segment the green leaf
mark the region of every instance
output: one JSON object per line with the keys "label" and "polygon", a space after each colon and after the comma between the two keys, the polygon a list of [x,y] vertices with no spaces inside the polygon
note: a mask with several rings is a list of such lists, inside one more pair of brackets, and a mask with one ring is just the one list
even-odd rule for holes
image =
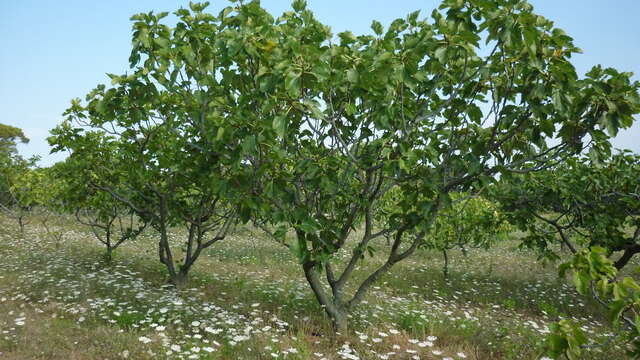
{"label": "green leaf", "polygon": [[387,51],[388,52],[384,52],[381,54],[376,58],[376,62],[381,63],[379,62],[383,62],[391,58],[392,58],[393,54],[392,53]]}
{"label": "green leaf", "polygon": [[222,138],[224,134],[225,130],[223,127],[219,127],[217,130],[216,139],[216,141],[220,141]]}
{"label": "green leaf", "polygon": [[286,130],[287,123],[286,120],[286,116],[281,115],[277,115],[274,119],[272,125],[272,126],[276,133],[280,138],[284,138]]}
{"label": "green leaf", "polygon": [[448,48],[445,46],[441,47],[439,47],[435,52],[435,56],[438,61],[442,63],[445,63],[446,61],[446,53]]}
{"label": "green leaf", "polygon": [[417,25],[417,20],[420,13],[420,10],[416,10],[418,11],[411,12],[407,17],[407,21],[410,25],[415,26]]}
{"label": "green leaf", "polygon": [[316,221],[310,220],[312,219],[307,218],[300,224],[299,228],[306,232],[307,233],[312,233],[316,232],[319,228],[315,222]]}
{"label": "green leaf", "polygon": [[617,300],[609,302],[609,308],[608,316],[609,314],[609,320],[615,324],[617,324],[618,323],[621,316],[627,305],[625,301],[623,300]]}
{"label": "green leaf", "polygon": [[294,0],[292,4],[292,8],[297,12],[301,12],[306,9],[307,5],[307,4],[306,0]]}
{"label": "green leaf", "polygon": [[284,242],[287,232],[287,228],[284,226],[279,226],[274,233],[274,237],[279,240],[279,241]]}
{"label": "green leaf", "polygon": [[482,113],[481,109],[477,106],[473,104],[469,107],[467,114],[468,112],[469,117],[474,123],[479,124],[482,119],[483,114]]}
{"label": "green leaf", "polygon": [[606,126],[607,132],[611,137],[615,137],[617,135],[620,125],[617,115],[612,113],[607,113],[606,116]]}
{"label": "green leaf", "polygon": [[300,73],[293,71],[289,71],[285,78],[285,88],[288,94],[292,97],[300,97]]}
{"label": "green leaf", "polygon": [[347,115],[353,115],[356,113],[357,109],[355,105],[351,103],[347,103],[345,106],[345,111]]}
{"label": "green leaf", "polygon": [[164,37],[158,37],[154,39],[154,43],[158,45],[160,48],[167,49],[170,47],[170,40]]}
{"label": "green leaf", "polygon": [[375,20],[374,20],[371,25],[371,29],[373,30],[375,34],[380,35],[384,34],[383,33],[383,27],[381,23]]}
{"label": "green leaf", "polygon": [[413,76],[415,77],[413,78],[420,82],[422,82],[426,80],[428,75],[426,72],[422,71],[417,71]]}
{"label": "green leaf", "polygon": [[347,76],[347,80],[352,83],[354,84],[358,82],[359,76],[357,70],[353,69],[349,69],[346,74]]}
{"label": "green leaf", "polygon": [[255,152],[256,148],[256,138],[254,135],[250,135],[245,138],[243,142],[242,147],[244,153],[251,153]]}
{"label": "green leaf", "polygon": [[538,36],[535,30],[528,29],[524,29],[523,33],[524,37],[524,42],[528,49],[531,54],[536,54],[537,48],[537,36]]}
{"label": "green leaf", "polygon": [[338,36],[341,40],[343,45],[347,45],[357,41],[357,39],[355,35],[350,31],[346,31],[338,34]]}
{"label": "green leaf", "polygon": [[224,18],[228,16],[234,10],[233,7],[229,6],[220,11],[219,16],[220,18]]}
{"label": "green leaf", "polygon": [[587,294],[588,290],[589,280],[587,275],[582,273],[578,271],[574,271],[573,276],[573,280],[577,290],[580,294],[585,295]]}
{"label": "green leaf", "polygon": [[561,112],[564,111],[564,106],[561,93],[559,89],[554,89],[552,96],[552,102],[554,106],[557,110]]}
{"label": "green leaf", "polygon": [[552,136],[555,131],[555,127],[553,123],[550,119],[541,119],[540,123],[540,127],[541,131],[545,133],[548,136]]}
{"label": "green leaf", "polygon": [[291,252],[298,260],[300,264],[304,263],[305,262],[309,259],[309,254],[308,249],[306,245],[306,241],[302,238],[298,237],[297,242],[294,242],[289,248]]}

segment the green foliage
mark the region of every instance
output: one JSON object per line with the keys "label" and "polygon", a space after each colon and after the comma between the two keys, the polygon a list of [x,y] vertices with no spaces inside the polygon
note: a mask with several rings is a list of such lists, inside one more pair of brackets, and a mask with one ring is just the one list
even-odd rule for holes
{"label": "green foliage", "polygon": [[489,248],[498,241],[505,240],[512,230],[504,215],[500,212],[497,205],[482,197],[472,197],[466,200],[463,195],[453,196],[454,200],[452,206],[441,212],[425,240],[426,247],[442,250],[447,250],[455,248],[460,248],[464,250],[468,248]]}
{"label": "green foliage", "polygon": [[[571,158],[565,163],[551,169],[531,174],[503,178],[495,193],[512,222],[528,233],[523,239],[523,245],[539,250],[542,256],[553,259],[562,257],[551,245],[560,243],[573,253],[573,257],[560,267],[561,275],[570,270],[575,286],[579,293],[596,297],[610,314],[610,320],[626,334],[635,354],[640,354],[636,313],[639,303],[638,286],[632,277],[616,278],[617,274],[640,250],[640,205],[638,173],[640,173],[640,156],[624,151],[609,157],[592,152],[590,158]],[[584,344],[585,339],[578,326],[564,321],[555,327],[550,343],[551,354],[558,355],[564,353],[575,358],[580,357],[580,346]],[[621,255],[613,254],[622,251]]]}
{"label": "green foliage", "polygon": [[508,298],[503,301],[503,306],[508,309],[510,309],[512,310],[516,308],[516,304],[517,304],[515,300],[510,298]]}
{"label": "green foliage", "polygon": [[18,128],[0,123],[0,205],[4,208],[11,207],[15,200],[12,194],[12,187],[18,179],[17,174],[32,165],[37,160],[35,159],[28,161],[24,159],[17,153],[16,142],[18,140],[23,143],[28,143],[29,139],[24,134],[22,130]]}
{"label": "green foliage", "polygon": [[[89,153],[83,153],[83,157],[73,156],[68,158],[63,162],[55,164],[52,169],[57,187],[57,196],[60,200],[58,206],[58,210],[69,213],[74,213],[79,222],[90,227],[97,240],[104,244],[107,250],[104,256],[107,261],[111,260],[112,252],[125,241],[135,239],[147,226],[146,222],[136,217],[134,211],[119,200],[106,191],[102,191],[97,187],[95,182],[99,179],[99,173],[95,171],[101,167],[113,170],[118,168],[108,153],[92,160]],[[115,186],[112,190],[123,193],[124,189],[117,187],[118,183],[117,177],[113,176],[111,183]],[[88,160],[93,168],[86,167]],[[106,172],[102,172],[103,177],[108,174]]]}
{"label": "green foliage", "polygon": [[422,318],[419,315],[409,312],[401,315],[397,322],[398,326],[402,329],[415,335],[420,336],[429,332],[430,326],[431,326],[428,321]]}
{"label": "green foliage", "polygon": [[567,320],[562,320],[559,322],[550,326],[551,333],[548,337],[548,351],[550,356],[557,357],[564,355],[571,360],[579,359],[582,352],[581,347],[586,343],[587,339],[584,333],[577,325],[573,324]]}
{"label": "green foliage", "polygon": [[554,317],[560,316],[561,314],[558,308],[555,306],[551,304],[546,302],[543,302],[538,305],[539,310],[549,316],[553,318]]}
{"label": "green foliage", "polygon": [[[170,225],[186,224],[195,237],[217,228],[215,239],[223,238],[230,224],[251,219],[295,253],[317,298],[338,327],[346,326],[346,313],[361,300],[369,287],[395,264],[412,255],[438,219],[450,209],[453,194],[474,191],[492,182],[497,174],[532,171],[566,155],[583,150],[583,138],[588,136],[597,154],[609,151],[608,134],[630,126],[634,115],[640,111],[637,82],[631,82],[631,74],[596,67],[580,80],[569,60],[578,50],[568,35],[537,14],[525,0],[471,1],[446,0],[429,18],[420,19],[417,12],[393,21],[386,29],[376,22],[371,24],[376,36],[339,33],[336,38],[306,7],[306,1],[294,1],[293,9],[275,18],[254,1],[234,3],[215,15],[204,12],[207,2],[176,11],[177,23],[171,27],[163,22],[167,13],[134,14],[130,74],[110,75],[112,87],[98,85],[83,102],[75,99],[67,113],[69,120],[55,131],[51,143],[59,150],[69,150],[86,171],[93,172],[92,186],[113,196],[164,234]],[[365,253],[377,251],[372,240],[382,236],[392,239],[384,264],[368,275],[353,294],[344,294],[345,285]],[[357,227],[365,228],[351,256],[336,274],[337,255]],[[171,269],[173,262],[166,240],[160,240],[161,260]],[[95,166],[84,158],[114,157],[113,166]],[[322,271],[332,292],[324,291]],[[187,259],[192,244],[187,241]]]}
{"label": "green foliage", "polygon": [[[579,293],[583,295],[588,294],[590,283],[593,280],[597,282],[597,286],[603,290],[602,286],[606,283],[608,279],[613,279],[617,272],[611,261],[607,258],[605,249],[600,247],[591,247],[593,248],[583,250],[571,258],[569,262],[565,263],[560,266],[560,276],[564,276],[567,271],[571,268],[573,275],[573,281]],[[607,291],[602,292],[606,294]]]}
{"label": "green foliage", "polygon": [[30,211],[35,207],[44,205],[53,197],[53,191],[48,193],[45,170],[36,167],[37,157],[26,160],[21,157],[16,152],[7,157],[3,158],[0,168],[0,209],[12,218],[16,219],[19,224],[21,231],[26,223],[26,217]]}
{"label": "green foliage", "polygon": [[16,155],[16,141],[20,141],[22,143],[28,143],[29,139],[25,136],[23,130],[9,125],[1,124],[0,122],[0,164],[4,164],[9,158]]}
{"label": "green foliage", "polygon": [[500,201],[511,222],[529,234],[522,240],[526,246],[540,250],[542,254],[552,258],[559,257],[548,245],[556,243],[562,243],[574,252],[581,248],[596,245],[606,248],[609,254],[623,250],[623,254],[615,264],[618,269],[622,268],[636,253],[640,252],[640,217],[640,182],[638,176],[640,172],[640,156],[625,152],[621,152],[609,158],[601,158],[598,162],[585,158],[572,158],[565,163],[551,169],[535,173],[504,178],[495,189],[496,198]]}
{"label": "green foliage", "polygon": [[[607,249],[596,246],[582,250],[574,255],[571,260],[561,265],[559,275],[564,276],[567,271],[571,271],[576,289],[583,295],[590,293],[604,306],[608,309],[610,321],[625,332],[630,346],[628,354],[634,357],[640,356],[640,299],[640,285],[631,277],[617,278],[618,272],[612,261],[607,256]],[[580,348],[586,343],[587,339],[578,326],[564,320],[553,326],[549,341],[549,353],[555,356],[565,354],[571,359],[578,359],[581,353]]]}
{"label": "green foliage", "polygon": [[11,125],[0,124],[0,138],[3,141],[10,141],[14,142],[19,139],[23,143],[28,143],[29,139],[25,136],[23,130],[16,127],[10,126]]}
{"label": "green foliage", "polygon": [[[619,128],[630,126],[633,114],[639,113],[638,84],[631,81],[630,74],[596,68],[584,79],[579,79],[569,59],[577,51],[570,37],[533,11],[525,1],[446,1],[428,18],[419,20],[417,14],[393,21],[387,29],[375,22],[371,25],[376,36],[339,33],[337,42],[330,42],[332,35],[307,10],[287,12],[273,24],[254,1],[245,7],[252,24],[240,19],[248,34],[259,23],[264,37],[273,35],[275,46],[267,52],[255,54],[245,47],[246,54],[263,69],[255,74],[258,80],[248,83],[244,94],[250,93],[262,115],[256,123],[255,173],[262,175],[261,204],[256,205],[259,221],[277,228],[287,227],[296,239],[287,240],[272,234],[292,249],[320,301],[335,320],[361,299],[367,288],[396,263],[411,255],[451,203],[451,194],[479,189],[492,181],[497,173],[532,171],[584,147],[582,138],[589,135],[597,152],[607,153],[607,123]],[[371,240],[386,235],[391,241],[384,265],[369,274],[351,297],[343,293],[343,286],[365,253],[378,250]],[[358,226],[366,229],[338,275],[334,273],[335,256]],[[320,272],[325,272],[331,293],[322,291]],[[486,46],[480,42],[482,32],[486,32]],[[611,123],[606,118],[625,119]],[[619,105],[602,106],[608,101]],[[552,137],[557,145],[549,146]]]}
{"label": "green foliage", "polygon": [[47,197],[47,193],[41,185],[44,179],[44,175],[42,169],[19,168],[11,174],[10,182],[11,181],[10,191],[13,195],[16,206],[23,208],[32,208],[38,205],[42,205],[45,200],[44,198]]}
{"label": "green foliage", "polygon": [[[181,9],[175,12],[179,22],[172,28],[161,23],[166,14],[138,14],[133,16],[132,52],[129,60],[134,73],[127,75],[110,75],[112,86],[99,85],[87,95],[85,103],[75,99],[66,113],[68,120],[52,132],[50,142],[55,151],[69,150],[75,169],[89,185],[89,190],[103,194],[89,197],[100,203],[109,203],[111,197],[160,232],[160,259],[168,268],[173,280],[184,277],[203,249],[224,238],[241,214],[246,219],[246,208],[256,202],[249,194],[255,175],[247,165],[248,153],[255,150],[256,133],[247,120],[256,117],[252,96],[243,89],[254,80],[253,75],[237,70],[255,66],[238,48],[246,43],[254,43],[253,54],[257,53],[258,46],[269,45],[257,39],[242,39],[247,33],[238,29],[236,21],[248,15],[242,12],[231,18],[226,18],[234,11],[226,9],[218,17],[202,12],[207,4],[192,4],[191,10]],[[189,236],[184,242],[185,258],[174,259],[166,236],[168,227],[180,225],[189,227]],[[251,12],[257,7],[253,5],[239,7]],[[260,34],[257,27],[252,34]],[[242,189],[245,196],[238,196]]]}

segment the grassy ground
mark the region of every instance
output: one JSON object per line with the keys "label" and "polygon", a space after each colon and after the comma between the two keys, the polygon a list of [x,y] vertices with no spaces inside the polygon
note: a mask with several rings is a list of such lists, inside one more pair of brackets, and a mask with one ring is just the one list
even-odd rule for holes
{"label": "grassy ground", "polygon": [[[299,266],[285,248],[265,238],[257,230],[242,228],[230,238],[211,247],[194,267],[188,288],[179,293],[166,286],[166,272],[156,259],[155,234],[149,230],[135,242],[123,245],[110,265],[101,261],[103,250],[88,231],[67,219],[58,219],[57,228],[65,234],[58,244],[35,220],[21,236],[16,225],[5,218],[0,218],[0,359],[390,359],[540,359],[549,323],[562,318],[571,318],[581,323],[593,342],[607,344],[591,348],[585,356],[589,359],[623,359],[624,354],[597,304],[578,295],[566,281],[557,278],[555,267],[539,264],[533,254],[517,250],[515,241],[503,243],[490,251],[476,250],[465,256],[455,251],[451,255],[450,279],[445,282],[441,269],[443,262],[440,253],[424,250],[397,266],[381,280],[350,319],[351,333],[332,335],[329,322],[311,294]],[[375,257],[359,268],[355,278],[363,279],[369,268],[383,260]],[[176,228],[172,238],[178,244],[184,232]]]}

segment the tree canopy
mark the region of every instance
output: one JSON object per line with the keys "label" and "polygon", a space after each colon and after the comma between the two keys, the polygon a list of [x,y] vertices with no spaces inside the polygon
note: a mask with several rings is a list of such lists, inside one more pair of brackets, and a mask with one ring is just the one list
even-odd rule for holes
{"label": "tree canopy", "polygon": [[[639,83],[631,80],[631,74],[596,66],[581,79],[571,63],[571,55],[580,52],[570,36],[533,10],[531,4],[521,0],[446,0],[426,18],[415,12],[393,21],[387,29],[374,20],[371,35],[335,34],[316,19],[303,0],[295,0],[291,10],[276,18],[261,7],[259,1],[234,3],[215,15],[206,12],[207,2],[176,11],[177,23],[170,27],[164,20],[168,13],[134,15],[130,74],[110,76],[112,86],[98,85],[83,101],[74,99],[66,122],[55,130],[51,142],[57,151],[66,150],[94,176],[90,180],[93,188],[110,194],[160,231],[159,254],[174,281],[178,283],[203,249],[224,238],[232,224],[251,220],[289,249],[297,258],[313,292],[338,330],[346,329],[348,315],[372,285],[394,265],[416,253],[432,226],[450,207],[455,193],[475,192],[508,173],[529,173],[550,167],[589,147],[594,155],[608,155],[610,136],[631,125],[640,108]],[[179,224],[189,228],[184,260],[176,268],[166,229]],[[352,276],[368,251],[383,251],[385,261],[367,274]],[[382,237],[390,240],[389,247],[376,240]],[[346,249],[347,258],[337,255]]]}
{"label": "tree canopy", "polygon": [[0,151],[4,152],[7,151],[15,151],[16,140],[22,143],[28,143],[29,139],[24,135],[23,130],[9,125],[1,124],[0,122]]}
{"label": "tree canopy", "polygon": [[587,157],[569,159],[566,163],[548,170],[522,176],[505,177],[499,186],[494,188],[498,193],[497,197],[509,213],[511,222],[517,225],[528,234],[523,240],[525,245],[542,251],[542,254],[554,258],[558,257],[549,245],[560,243],[574,253],[585,247],[600,246],[611,252],[624,252],[615,263],[616,268],[621,269],[636,254],[640,252],[640,178],[640,156],[627,152],[621,152],[595,163]]}

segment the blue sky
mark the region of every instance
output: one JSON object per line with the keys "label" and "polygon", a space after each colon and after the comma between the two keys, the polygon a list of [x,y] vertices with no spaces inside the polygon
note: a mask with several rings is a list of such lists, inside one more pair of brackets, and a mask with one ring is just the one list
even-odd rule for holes
{"label": "blue sky", "polygon": [[[50,155],[46,139],[49,130],[62,120],[62,114],[72,98],[84,98],[85,94],[99,83],[109,83],[106,73],[123,73],[128,69],[127,62],[130,49],[130,16],[135,13],[150,11],[172,11],[188,5],[188,1],[148,0],[127,1],[33,0],[1,0],[0,6],[0,122],[22,128],[31,141],[28,145],[18,147],[23,156],[40,155],[43,159],[42,164],[47,165],[62,159],[63,155]],[[530,0],[538,13],[552,20],[574,38],[576,43],[585,53],[574,57],[574,63],[581,74],[593,65],[600,64],[635,73],[635,78],[640,80],[640,25],[637,17],[640,12],[640,0]],[[439,4],[440,0],[308,0],[308,5],[322,22],[332,27],[334,33],[349,29],[355,33],[368,33],[372,19],[386,24],[419,8],[425,16]],[[640,154],[640,123],[631,129],[621,133],[614,141],[614,147],[629,148]],[[273,14],[279,14],[289,8],[290,0],[263,0],[261,4]],[[213,1],[210,9],[215,12],[227,4],[226,0]]]}

